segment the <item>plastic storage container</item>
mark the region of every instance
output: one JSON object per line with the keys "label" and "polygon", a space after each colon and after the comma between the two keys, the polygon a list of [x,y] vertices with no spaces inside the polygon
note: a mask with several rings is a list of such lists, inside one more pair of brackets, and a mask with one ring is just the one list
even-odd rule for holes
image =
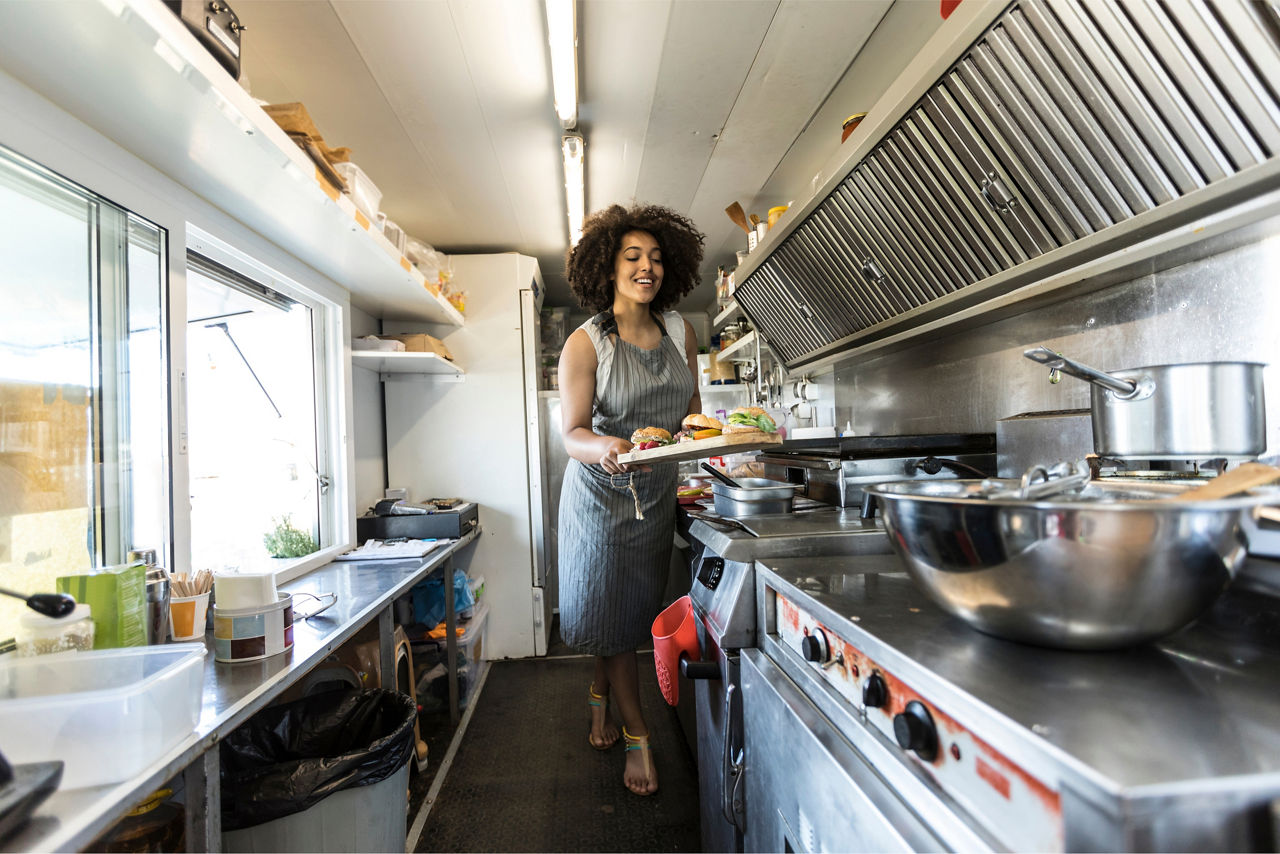
{"label": "plastic storage container", "polygon": [[349,162],[340,162],[332,165],[347,183],[348,191],[352,201],[360,211],[368,217],[371,223],[377,220],[382,193],[363,171],[356,164]]}
{"label": "plastic storage container", "polygon": [[23,657],[70,651],[92,651],[94,640],[94,626],[89,605],[79,603],[70,615],[60,618],[49,617],[32,611],[24,612],[20,618],[16,639],[17,655]]}
{"label": "plastic storage container", "polygon": [[174,644],[165,646],[135,647],[59,654],[0,661],[0,750],[14,765],[58,759],[66,763],[60,788],[71,789],[119,782],[135,776],[190,735],[199,719],[204,679],[204,644]]}

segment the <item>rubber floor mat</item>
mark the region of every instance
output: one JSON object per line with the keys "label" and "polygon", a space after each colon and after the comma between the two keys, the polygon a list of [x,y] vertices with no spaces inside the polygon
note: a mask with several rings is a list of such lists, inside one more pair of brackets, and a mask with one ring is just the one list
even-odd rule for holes
{"label": "rubber floor mat", "polygon": [[638,655],[643,712],[651,735],[660,788],[652,797],[633,796],[622,783],[624,752],[621,741],[608,751],[597,751],[589,745],[586,694],[595,666],[591,658],[531,659],[493,662],[467,729],[415,848],[420,852],[554,852],[583,851],[690,852],[700,850],[697,772],[673,709],[666,705],[658,690],[651,653]]}

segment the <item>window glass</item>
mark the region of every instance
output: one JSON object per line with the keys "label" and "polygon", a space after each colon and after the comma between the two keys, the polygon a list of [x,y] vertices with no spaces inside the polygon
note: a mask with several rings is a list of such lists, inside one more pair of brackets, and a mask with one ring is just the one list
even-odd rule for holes
{"label": "window glass", "polygon": [[192,566],[197,569],[262,568],[274,557],[298,558],[319,548],[324,540],[321,529],[322,487],[317,453],[316,354],[313,308],[244,276],[194,255],[188,255],[188,405]]}
{"label": "window glass", "polygon": [[149,223],[131,217],[128,226],[128,351],[129,355],[128,414],[130,493],[128,505],[131,509],[129,536],[130,548],[154,548],[161,556],[169,554],[166,544],[170,542],[170,511],[168,463],[169,412],[167,388],[167,343],[161,319],[164,315],[161,284],[165,260],[164,232]]}
{"label": "window glass", "polygon": [[[145,531],[149,546],[164,552],[168,542],[167,473],[152,457],[162,456],[167,434],[162,325],[163,231],[14,155],[0,149],[0,323],[0,586],[23,593],[54,591],[56,577],[123,561],[135,532]],[[0,642],[11,637],[24,607],[19,600],[0,596]],[[150,421],[145,454],[131,454],[130,427]],[[135,415],[132,409],[142,404],[163,416]],[[134,463],[150,467],[146,477],[135,481]],[[133,498],[143,499],[141,513],[134,507]]]}

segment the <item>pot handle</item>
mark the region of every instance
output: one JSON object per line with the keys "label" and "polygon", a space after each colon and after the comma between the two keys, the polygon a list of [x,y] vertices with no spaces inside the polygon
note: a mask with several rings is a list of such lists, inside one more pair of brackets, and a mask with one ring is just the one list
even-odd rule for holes
{"label": "pot handle", "polygon": [[1051,382],[1057,382],[1058,373],[1063,373],[1109,389],[1121,397],[1131,396],[1138,391],[1138,383],[1118,378],[1065,357],[1043,346],[1024,351],[1024,357],[1050,367]]}

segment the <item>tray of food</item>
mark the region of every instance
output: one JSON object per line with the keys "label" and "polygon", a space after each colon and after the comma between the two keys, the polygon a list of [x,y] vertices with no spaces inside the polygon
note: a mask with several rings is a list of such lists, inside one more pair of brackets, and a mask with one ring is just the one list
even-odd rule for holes
{"label": "tray of food", "polygon": [[618,462],[626,464],[632,463],[673,462],[708,458],[725,454],[745,452],[773,447],[782,442],[774,421],[761,407],[740,407],[732,411],[723,424],[716,419],[697,413],[687,416],[682,423],[682,428],[674,437],[664,428],[646,427],[635,431],[631,438],[634,450],[618,456]]}

